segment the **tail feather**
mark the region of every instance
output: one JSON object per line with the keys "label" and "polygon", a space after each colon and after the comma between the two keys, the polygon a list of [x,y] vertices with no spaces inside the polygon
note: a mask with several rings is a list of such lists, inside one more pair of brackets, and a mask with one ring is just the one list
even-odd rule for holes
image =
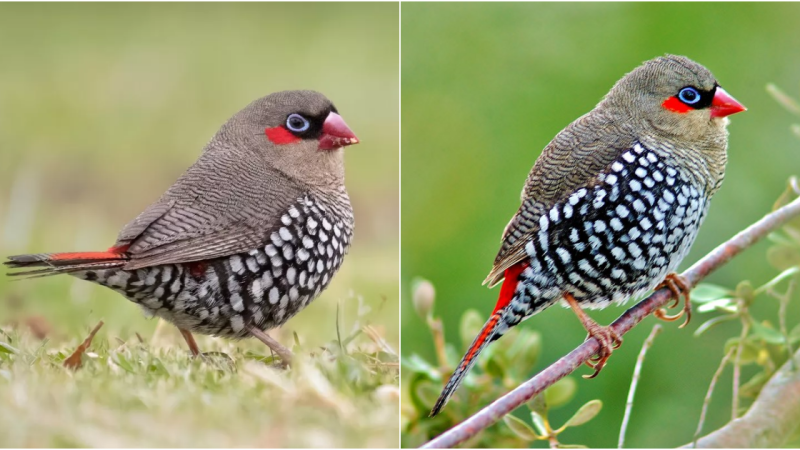
{"label": "tail feather", "polygon": [[4,264],[11,269],[27,269],[21,271],[8,273],[9,276],[19,276],[35,278],[66,273],[72,273],[92,269],[99,269],[123,267],[130,258],[123,253],[112,251],[107,252],[84,252],[20,255],[10,256]]}
{"label": "tail feather", "polygon": [[504,325],[501,319],[502,309],[494,313],[484,325],[476,338],[470,346],[467,352],[453,373],[439,397],[429,415],[431,417],[437,415],[445,405],[453,394],[457,389],[472,366],[475,362],[479,353],[491,342],[500,337],[502,329]]}

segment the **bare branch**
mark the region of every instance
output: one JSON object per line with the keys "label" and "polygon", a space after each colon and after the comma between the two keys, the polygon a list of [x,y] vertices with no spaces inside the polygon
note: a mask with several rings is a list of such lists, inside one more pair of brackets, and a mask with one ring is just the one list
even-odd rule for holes
{"label": "bare branch", "polygon": [[643,344],[637,359],[629,391],[622,423],[619,436],[618,444],[618,448],[623,448],[626,431],[633,405],[634,397],[636,389],[645,357],[648,350],[653,343],[656,336],[662,331],[662,327],[660,324],[656,324]]}
{"label": "bare branch", "polygon": [[[461,423],[426,444],[423,448],[443,448],[452,447],[470,438],[497,421],[579,367],[599,350],[599,342],[593,338],[586,341],[567,355],[563,357],[524,383]],[[682,277],[692,286],[750,246],[794,217],[800,215],[800,197],[787,205],[769,214],[712,251],[683,273]],[[672,293],[666,288],[662,288],[623,313],[611,326],[620,337],[646,317],[670,301]]]}
{"label": "bare branch", "polygon": [[[800,370],[792,370],[792,361],[787,361],[765,385],[756,400],[742,417],[732,421],[715,431],[697,441],[697,448],[773,448],[782,446],[800,423]],[[800,350],[792,356],[795,364],[800,364]],[[689,449],[690,444],[683,447]]]}

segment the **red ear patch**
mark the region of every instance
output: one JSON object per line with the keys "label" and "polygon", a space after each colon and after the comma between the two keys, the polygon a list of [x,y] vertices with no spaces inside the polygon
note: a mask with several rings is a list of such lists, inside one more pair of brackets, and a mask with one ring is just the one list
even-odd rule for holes
{"label": "red ear patch", "polygon": [[670,111],[678,113],[686,113],[692,110],[693,108],[681,102],[677,97],[673,96],[666,100],[662,103],[662,107]]}
{"label": "red ear patch", "polygon": [[301,139],[293,134],[288,130],[282,126],[276,126],[278,127],[266,128],[265,133],[267,137],[272,143],[280,145],[292,143],[300,141]]}

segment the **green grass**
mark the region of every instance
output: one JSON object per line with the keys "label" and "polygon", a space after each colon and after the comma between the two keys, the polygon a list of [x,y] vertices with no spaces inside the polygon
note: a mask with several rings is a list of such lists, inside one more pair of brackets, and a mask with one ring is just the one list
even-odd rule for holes
{"label": "green grass", "polygon": [[396,355],[364,337],[357,338],[341,352],[337,341],[320,348],[295,347],[296,361],[290,371],[273,368],[265,359],[264,347],[255,343],[216,342],[211,348],[229,355],[191,359],[175,335],[141,342],[136,337],[126,340],[104,336],[97,338],[83,358],[83,366],[74,372],[61,364],[80,340],[40,341],[9,327],[0,332],[0,426],[3,446],[20,447],[86,446],[93,447],[140,446],[175,447],[379,447],[397,445],[398,399]]}

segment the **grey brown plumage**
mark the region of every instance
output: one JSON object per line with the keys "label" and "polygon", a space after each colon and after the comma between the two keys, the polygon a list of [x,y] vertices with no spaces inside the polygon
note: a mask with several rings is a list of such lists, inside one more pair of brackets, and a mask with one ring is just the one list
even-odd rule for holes
{"label": "grey brown plumage", "polygon": [[11,256],[7,266],[30,269],[13,275],[47,275],[67,273],[113,288],[148,311],[177,325],[183,330],[236,338],[248,337],[251,326],[263,331],[280,325],[320,294],[340,266],[350,244],[354,224],[352,210],[344,184],[343,147],[359,142],[328,99],[314,91],[285,91],[257,99],[225,123],[203,150],[201,157],[160,198],[122,229],[114,246],[106,252],[89,252]]}
{"label": "grey brown plumage", "polygon": [[[593,110],[567,126],[547,145],[531,170],[522,193],[521,206],[504,230],[500,249],[485,283],[491,286],[503,281],[500,298],[493,314],[450,379],[431,413],[437,414],[451,396],[483,348],[513,326],[561,300],[574,308],[599,308],[629,300],[657,286],[675,270],[691,246],[708,209],[709,201],[723,182],[727,143],[726,116],[745,109],[718,85],[713,75],[704,67],[684,57],[669,55],[648,61],[622,78]],[[579,316],[590,334],[602,342],[596,365],[596,375],[621,339],[606,327],[600,327],[580,311]]]}

